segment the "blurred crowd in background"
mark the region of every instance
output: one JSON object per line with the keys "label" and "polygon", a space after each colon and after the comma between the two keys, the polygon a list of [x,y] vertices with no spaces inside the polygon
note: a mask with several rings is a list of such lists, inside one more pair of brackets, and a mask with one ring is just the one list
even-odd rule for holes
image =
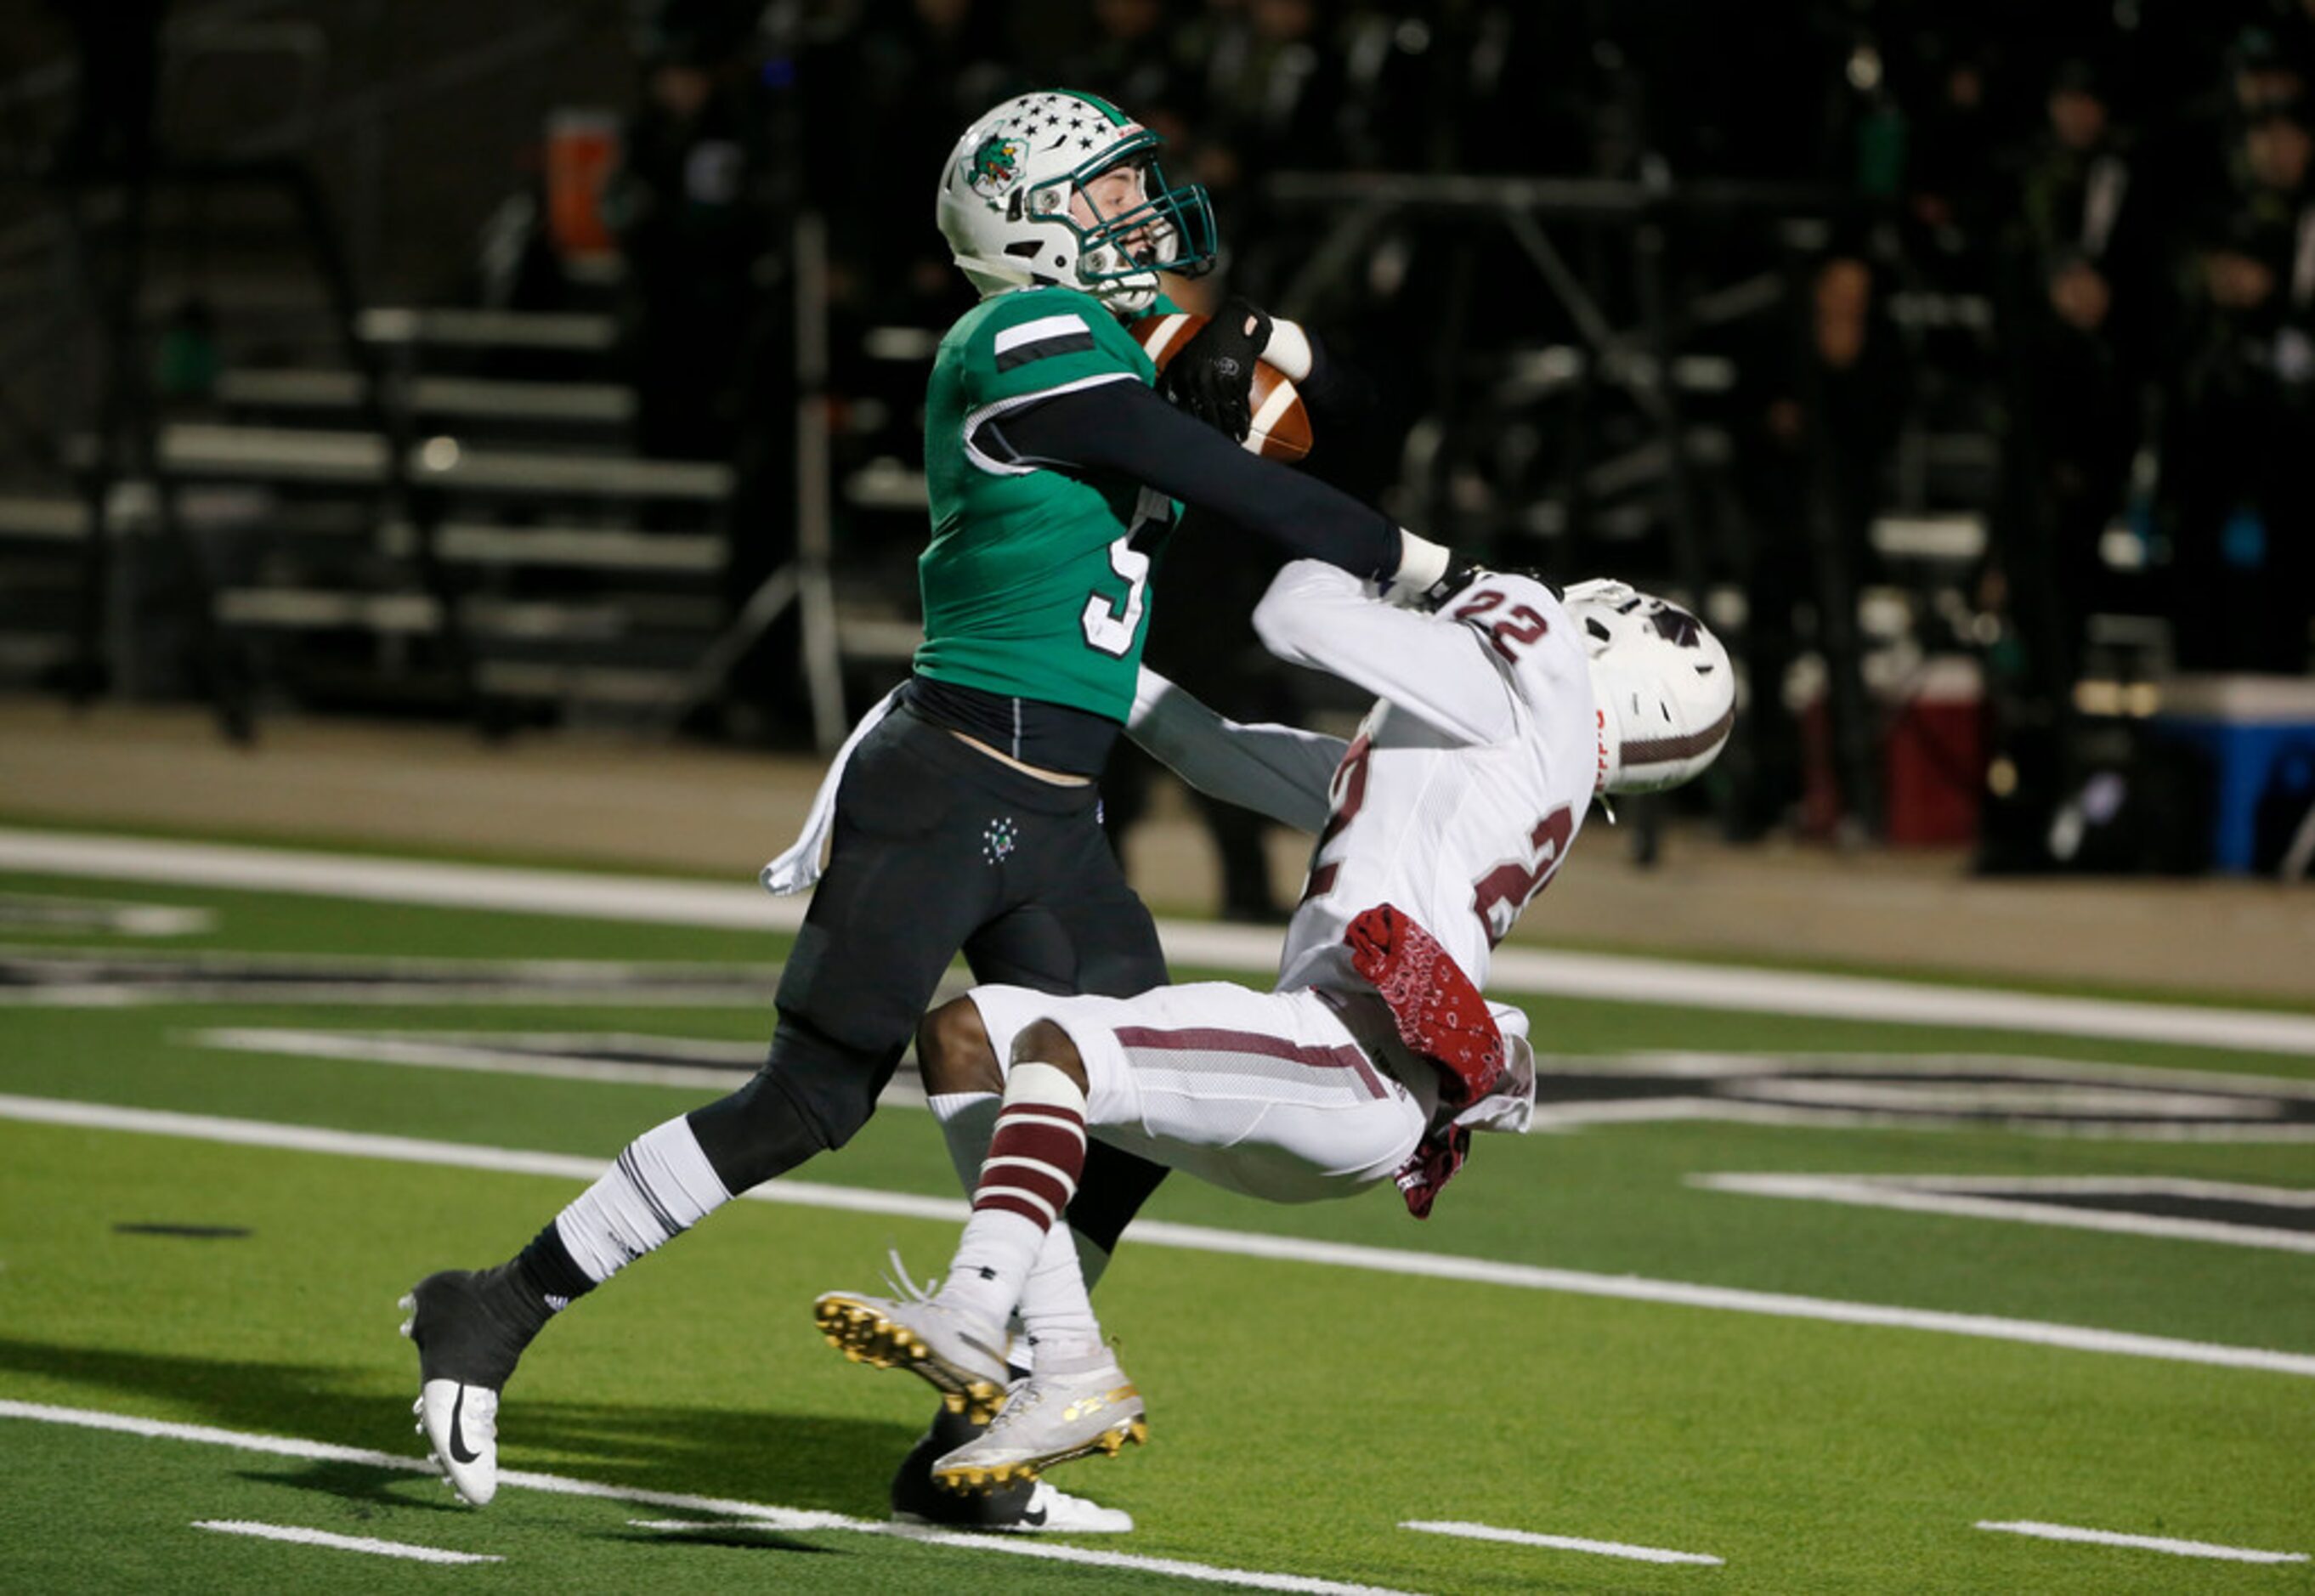
{"label": "blurred crowd in background", "polygon": [[[747,432],[745,377],[778,365],[746,358],[730,329],[796,204],[830,217],[844,312],[859,324],[945,324],[964,302],[927,216],[936,164],[966,122],[1007,93],[1053,81],[1109,95],[1169,137],[1168,164],[1210,185],[1229,252],[1221,287],[1275,304],[1344,208],[1281,197],[1278,173],[1605,179],[1663,197],[1669,348],[1727,355],[1734,378],[1688,404],[1728,436],[1726,468],[1690,489],[1698,554],[1685,569],[1662,516],[1621,543],[1554,545],[1517,506],[1551,487],[1571,448],[1597,456],[1643,435],[1650,418],[1595,392],[1584,415],[1512,417],[1509,353],[1579,341],[1580,320],[1507,232],[1459,230],[1434,211],[1368,231],[1341,283],[1302,281],[1305,315],[1378,382],[1377,435],[1321,448],[1316,465],[1479,553],[1558,568],[1570,552],[1638,576],[1729,583],[1750,599],[1745,649],[1764,707],[1796,658],[1831,653],[1835,700],[1858,674],[1818,568],[1846,562],[1835,598],[1883,574],[1867,528],[1885,509],[1980,510],[1991,533],[1969,581],[1967,642],[1991,638],[1995,719],[2027,772],[2063,780],[2061,733],[2106,613],[2163,621],[2154,668],[2304,672],[2315,588],[2315,6],[2300,0],[2082,0],[2023,8],[1960,0],[1732,6],[1703,1],[1406,5],[1297,0],[1099,0],[1088,6],[897,0],[809,13],[769,40],[752,4],[675,0],[654,12],[628,145],[626,233],[659,447],[721,453]],[[1723,816],[1740,834],[1790,820],[1803,798],[1802,719],[1761,713]],[[1599,311],[1626,327],[1643,315],[1623,238],[1577,210],[1568,253]],[[1413,492],[1408,446],[1426,421],[1450,423],[1470,480]],[[1700,297],[1764,270],[1791,289],[1773,314],[1721,320],[1689,311]],[[1978,471],[1901,471],[1906,428],[1981,442]],[[1872,827],[1873,750],[1834,748],[1835,784]],[[1181,657],[1230,660],[1241,700],[1264,679],[1241,649],[1201,629]],[[1234,592],[1260,579],[1206,558],[1200,587]]]}
{"label": "blurred crowd in background", "polygon": [[[1892,833],[1890,741],[1923,661],[1966,656],[1982,684],[1968,735],[1917,738],[1947,780],[1989,807],[1975,833],[2000,864],[2005,802],[2036,839],[2093,763],[2081,732],[2115,703],[2084,689],[2193,670],[2306,675],[2315,602],[2315,0],[1797,0],[1747,7],[1710,0],[625,0],[635,74],[599,220],[623,266],[616,290],[642,453],[735,463],[732,593],[786,559],[794,519],[796,220],[826,222],[839,473],[918,466],[926,340],[895,359],[890,329],[941,330],[971,302],[931,222],[938,166],[965,125],[1011,92],[1055,84],[1104,94],[1167,137],[1167,172],[1211,189],[1227,251],[1221,271],[1182,292],[1192,308],[1230,292],[1303,319],[1372,383],[1378,403],[1359,435],[1321,438],[1311,467],[1473,554],[1580,577],[1602,570],[1686,594],[1728,632],[1750,677],[1749,713],[1708,801],[1731,836],[1785,828]],[[1229,540],[1189,530],[1160,578],[1153,655],[1240,716],[1292,713],[1296,690],[1265,668],[1241,620],[1265,576]],[[463,292],[482,303],[530,310],[601,303],[602,279],[569,271],[540,168],[538,202],[502,212]],[[838,504],[841,557],[907,587],[923,511]],[[1233,911],[1270,914],[1256,838],[1229,838]],[[1981,529],[1939,555],[1876,532],[1894,517]],[[1858,625],[1859,594],[1894,594],[1900,645]],[[784,693],[776,655],[758,656],[752,683],[776,712]]]}

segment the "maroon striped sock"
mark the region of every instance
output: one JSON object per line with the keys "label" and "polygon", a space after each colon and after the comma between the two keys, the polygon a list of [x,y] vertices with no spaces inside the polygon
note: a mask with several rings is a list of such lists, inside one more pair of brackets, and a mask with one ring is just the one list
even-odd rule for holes
{"label": "maroon striped sock", "polygon": [[1052,1226],[1073,1197],[1086,1159],[1085,1119],[1081,1097],[1063,1077],[1043,1066],[1024,1065],[1015,1071],[1033,1070],[1056,1077],[1066,1089],[1013,1089],[1031,1083],[1016,1080],[1009,1084],[972,1199],[972,1211],[940,1293],[941,1299],[1000,1324],[1012,1313]]}
{"label": "maroon striped sock", "polygon": [[975,1211],[996,1210],[1020,1214],[1044,1230],[1058,1219],[1074,1195],[1085,1160],[1086,1137],[1083,1112],[1043,1103],[1011,1104],[1001,1110],[971,1203]]}

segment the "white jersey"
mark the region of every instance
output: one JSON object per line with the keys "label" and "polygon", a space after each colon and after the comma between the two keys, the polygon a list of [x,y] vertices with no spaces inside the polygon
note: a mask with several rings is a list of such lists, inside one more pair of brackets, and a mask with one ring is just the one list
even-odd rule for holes
{"label": "white jersey", "polygon": [[1134,737],[1201,789],[1320,833],[1304,896],[1290,925],[1280,968],[1280,989],[1355,987],[1342,940],[1354,917],[1387,901],[1420,922],[1484,989],[1493,948],[1558,867],[1585,818],[1601,768],[1598,721],[1583,641],[1553,591],[1530,577],[1487,573],[1434,614],[1388,607],[1370,597],[1362,582],[1332,567],[1304,560],[1282,571],[1254,617],[1265,645],[1284,659],[1326,670],[1376,694],[1379,700],[1351,743],[1282,727],[1232,725],[1147,672],[1131,725]]}
{"label": "white jersey", "polygon": [[[1494,945],[1560,865],[1583,820],[1601,769],[1599,725],[1583,640],[1551,590],[1527,577],[1486,575],[1435,614],[1386,607],[1335,567],[1301,561],[1282,571],[1255,614],[1256,631],[1281,658],[1328,670],[1379,696],[1351,742],[1279,725],[1237,726],[1144,668],[1128,728],[1137,741],[1205,792],[1319,834],[1306,891],[1290,926],[1276,991],[1260,994],[1222,983],[1166,987],[1130,998],[1061,998],[1018,988],[978,987],[971,997],[999,1060],[1032,1022],[1049,1018],[1069,1033],[1085,1063],[1087,1127],[1136,1154],[1258,1197],[1291,1202],[1340,1195],[1397,1175],[1412,1205],[1440,1179],[1416,1156],[1440,1138],[1441,1077],[1408,1053],[1392,1014],[1353,966],[1343,937],[1356,917],[1386,902],[1424,925],[1475,984],[1485,986]],[[1535,1072],[1522,1011],[1490,1005],[1507,1045],[1503,1088],[1454,1113],[1454,1125],[1475,1130],[1521,1131],[1532,1115]]]}

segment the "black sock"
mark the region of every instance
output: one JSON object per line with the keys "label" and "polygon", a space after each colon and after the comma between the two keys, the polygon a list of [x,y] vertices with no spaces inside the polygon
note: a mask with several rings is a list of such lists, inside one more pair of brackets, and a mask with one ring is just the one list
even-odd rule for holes
{"label": "black sock", "polygon": [[511,1262],[511,1267],[525,1297],[536,1305],[540,1325],[548,1317],[594,1289],[596,1284],[575,1262],[561,1237],[556,1224],[550,1221]]}

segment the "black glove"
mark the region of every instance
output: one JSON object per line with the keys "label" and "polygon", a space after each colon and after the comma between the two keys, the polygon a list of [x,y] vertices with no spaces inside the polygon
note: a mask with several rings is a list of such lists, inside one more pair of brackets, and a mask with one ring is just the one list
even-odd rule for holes
{"label": "black glove", "polygon": [[1270,340],[1273,318],[1241,297],[1227,299],[1205,326],[1170,359],[1160,377],[1158,391],[1188,413],[1242,442],[1251,426],[1250,389],[1255,363]]}
{"label": "black glove", "polygon": [[1461,554],[1450,550],[1448,569],[1441,576],[1411,601],[1411,607],[1435,612],[1459,595],[1483,573],[1483,568]]}
{"label": "black glove", "polygon": [[1519,576],[1533,580],[1546,587],[1557,598],[1564,598],[1563,587],[1532,566],[1481,565],[1459,553],[1450,550],[1448,571],[1434,583],[1409,601],[1409,607],[1436,611],[1457,598],[1477,579],[1489,574]]}

